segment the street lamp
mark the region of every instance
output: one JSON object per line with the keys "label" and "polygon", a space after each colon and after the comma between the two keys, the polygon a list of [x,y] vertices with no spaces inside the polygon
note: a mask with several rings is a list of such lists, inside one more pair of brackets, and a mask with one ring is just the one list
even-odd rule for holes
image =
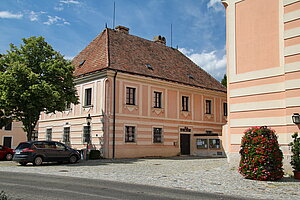
{"label": "street lamp", "polygon": [[294,113],[292,117],[293,123],[296,124],[300,124],[300,117],[299,113]]}
{"label": "street lamp", "polygon": [[88,116],[86,118],[87,126],[87,130],[85,139],[87,143],[86,150],[86,160],[88,160],[88,150],[89,144],[91,140],[91,123],[92,119],[89,113]]}

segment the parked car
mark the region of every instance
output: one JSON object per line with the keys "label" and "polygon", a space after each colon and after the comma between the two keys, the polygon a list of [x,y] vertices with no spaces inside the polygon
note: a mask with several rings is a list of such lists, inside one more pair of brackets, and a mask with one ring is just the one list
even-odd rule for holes
{"label": "parked car", "polygon": [[81,156],[79,152],[69,147],[62,143],[53,141],[32,141],[30,142],[23,142],[18,145],[15,151],[15,156],[14,154],[13,160],[17,162],[22,165],[26,165],[28,163],[33,163],[33,165],[38,166],[42,164],[44,162],[61,162],[61,163],[66,161],[72,164],[77,162],[80,160]]}
{"label": "parked car", "polygon": [[12,160],[14,153],[13,149],[0,145],[0,160],[3,160],[4,159],[9,161]]}

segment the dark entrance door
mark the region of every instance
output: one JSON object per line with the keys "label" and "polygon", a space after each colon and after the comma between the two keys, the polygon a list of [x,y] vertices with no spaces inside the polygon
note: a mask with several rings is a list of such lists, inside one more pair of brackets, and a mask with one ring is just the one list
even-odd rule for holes
{"label": "dark entrance door", "polygon": [[190,155],[190,134],[180,134],[180,142],[181,154],[184,155]]}
{"label": "dark entrance door", "polygon": [[13,137],[4,137],[3,140],[3,146],[5,146],[9,148],[11,148],[12,138]]}

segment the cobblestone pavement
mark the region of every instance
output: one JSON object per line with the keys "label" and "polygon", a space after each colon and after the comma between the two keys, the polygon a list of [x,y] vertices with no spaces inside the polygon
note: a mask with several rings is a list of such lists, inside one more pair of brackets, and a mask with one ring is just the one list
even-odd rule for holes
{"label": "cobblestone pavement", "polygon": [[238,172],[237,169],[230,168],[224,158],[218,159],[206,159],[195,157],[175,157],[173,158],[146,158],[136,159],[98,160],[82,161],[74,165],[66,164],[44,164],[43,166],[35,167],[31,165],[21,166],[14,162],[0,161],[0,171],[8,171],[47,174],[51,174],[96,179],[102,179],[123,182],[159,186],[197,191],[231,195],[233,196],[260,199],[300,199],[300,181],[294,179],[289,177],[285,177],[279,181],[257,181],[244,179]]}

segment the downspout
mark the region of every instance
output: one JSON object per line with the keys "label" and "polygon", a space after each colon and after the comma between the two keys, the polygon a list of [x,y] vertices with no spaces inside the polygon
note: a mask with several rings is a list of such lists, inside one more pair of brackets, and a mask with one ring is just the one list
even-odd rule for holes
{"label": "downspout", "polygon": [[115,73],[113,83],[114,81],[114,89],[113,94],[114,92],[113,105],[113,154],[112,158],[115,159],[115,133],[116,117],[116,80],[118,71],[116,69]]}

